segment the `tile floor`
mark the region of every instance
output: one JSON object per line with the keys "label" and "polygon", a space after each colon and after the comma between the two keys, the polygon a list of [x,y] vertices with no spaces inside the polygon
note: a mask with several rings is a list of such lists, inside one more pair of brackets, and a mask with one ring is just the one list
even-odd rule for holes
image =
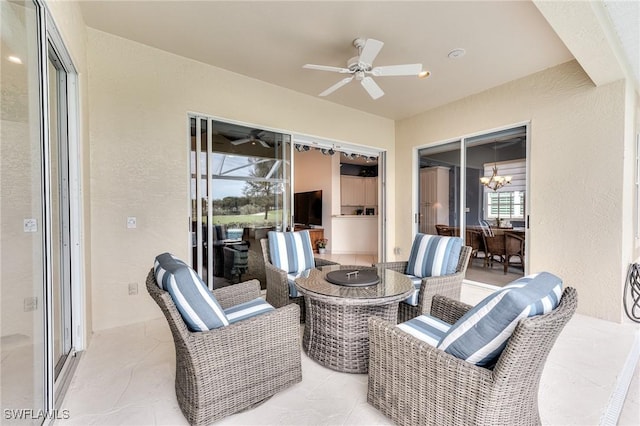
{"label": "tile floor", "polygon": [[[164,317],[143,323],[98,332],[93,335],[90,345],[83,355],[62,406],[70,412],[70,419],[55,422],[65,425],[181,425],[187,424],[179,409],[174,392],[175,353],[169,329]],[[607,412],[621,371],[632,349],[640,346],[640,334],[637,325],[629,323],[619,325],[577,314],[563,331],[549,357],[541,382],[539,402],[543,425],[582,425],[615,424],[619,410],[613,409],[613,417]],[[302,353],[303,380],[252,410],[234,415],[222,420],[220,425],[386,425],[392,423],[366,402],[367,376],[334,372],[317,364]],[[636,365],[634,377],[618,425],[640,425],[640,402],[638,384],[638,369]],[[472,304],[482,299],[491,290],[465,283],[461,299]]]}

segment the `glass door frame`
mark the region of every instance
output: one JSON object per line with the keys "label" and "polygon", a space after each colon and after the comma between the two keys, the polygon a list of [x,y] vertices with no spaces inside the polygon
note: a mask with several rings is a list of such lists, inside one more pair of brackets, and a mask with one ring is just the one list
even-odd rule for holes
{"label": "glass door frame", "polygon": [[[412,193],[413,218],[414,217],[412,230],[414,235],[418,234],[420,223],[419,218],[420,212],[419,199],[420,183],[419,185],[420,162],[420,150],[427,148],[431,148],[447,144],[459,143],[460,155],[460,192],[458,201],[460,208],[458,212],[459,227],[461,230],[466,229],[466,194],[467,190],[466,179],[466,167],[467,161],[466,154],[466,140],[475,138],[492,133],[503,131],[519,127],[525,127],[526,131],[526,187],[527,201],[525,204],[525,268],[524,275],[528,273],[530,263],[529,259],[531,251],[530,224],[530,191],[531,181],[530,177],[531,149],[531,121],[525,121],[516,123],[461,136],[439,141],[414,147],[412,151],[412,163],[413,167],[412,180],[413,188],[416,188]],[[492,284],[477,283],[481,285],[487,285],[493,288]],[[464,240],[466,236],[461,236]]]}
{"label": "glass door frame", "polygon": [[[285,187],[281,194],[285,197],[282,201],[282,216],[279,230],[288,230],[292,221],[293,185],[291,180],[293,173],[293,138],[290,132],[259,125],[193,112],[187,112],[188,150],[188,171],[189,179],[188,183],[189,203],[188,207],[189,227],[189,247],[193,247],[193,220],[198,224],[202,223],[202,197],[196,196],[196,217],[193,217],[193,207],[191,197],[192,191],[191,182],[193,171],[191,165],[191,140],[192,136],[191,121],[195,119],[195,156],[196,194],[202,194],[202,176],[206,174],[207,187],[206,224],[213,224],[213,202],[212,191],[214,179],[212,174],[210,157],[213,153],[213,133],[214,123],[218,122],[267,131],[282,136],[279,141],[281,150],[276,157],[282,161],[283,172],[282,183]],[[203,276],[203,235],[197,229],[195,233],[196,255],[194,260],[193,249],[190,249],[191,264],[197,264],[195,270],[205,281],[211,290],[214,283],[213,246],[209,247],[206,269],[206,277]],[[202,122],[206,120],[206,170],[202,170],[201,154],[203,153],[202,128]],[[213,242],[213,226],[207,225],[207,242]]]}
{"label": "glass door frame", "polygon": [[[42,10],[41,27],[43,36],[40,43],[41,55],[40,67],[43,116],[44,190],[43,194],[45,239],[45,260],[46,270],[44,299],[46,334],[46,365],[47,407],[49,411],[59,407],[78,363],[77,352],[85,349],[85,316],[84,263],[82,233],[83,223],[82,218],[83,207],[81,199],[80,111],[78,83],[78,73],[59,31],[45,3],[35,0]],[[51,188],[51,162],[58,160],[50,157],[51,126],[48,111],[50,101],[56,101],[58,106],[57,122],[58,138],[65,138],[64,144],[58,143],[59,148],[64,147],[64,153],[68,166],[68,241],[69,247],[68,256],[70,287],[68,291],[69,347],[68,355],[57,371],[53,344],[54,322],[52,286],[53,282],[52,271],[53,251],[51,235],[53,213],[51,209],[52,191],[59,188]],[[59,70],[64,76],[64,90],[58,93],[58,99],[54,100],[49,99],[49,76],[48,69],[50,48],[57,58]]]}

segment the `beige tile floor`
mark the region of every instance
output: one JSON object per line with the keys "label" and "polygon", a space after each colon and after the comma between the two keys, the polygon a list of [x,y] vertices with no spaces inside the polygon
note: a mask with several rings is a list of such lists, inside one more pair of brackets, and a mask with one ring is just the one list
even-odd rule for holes
{"label": "beige tile floor", "polygon": [[[55,423],[70,425],[181,425],[186,424],[177,404],[173,386],[175,363],[175,354],[168,326],[163,317],[146,322],[98,332],[93,335],[89,347],[82,357],[61,408],[69,410],[70,418]],[[640,397],[637,354],[640,350],[640,333],[636,323],[615,324],[576,314],[560,336],[549,357],[541,381],[539,400],[543,425],[640,425]],[[302,353],[303,380],[252,410],[234,415],[222,420],[220,425],[387,425],[392,423],[366,402],[367,376],[334,372],[317,364]],[[462,298],[467,303],[476,303],[492,290],[474,285],[464,284]],[[625,383],[620,387],[624,370],[634,377],[627,394]],[[370,264],[370,260],[354,259],[340,263]]]}

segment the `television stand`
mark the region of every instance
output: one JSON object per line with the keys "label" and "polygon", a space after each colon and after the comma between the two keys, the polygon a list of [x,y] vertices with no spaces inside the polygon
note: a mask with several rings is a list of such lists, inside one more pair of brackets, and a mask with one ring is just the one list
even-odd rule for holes
{"label": "television stand", "polygon": [[310,235],[311,242],[314,252],[317,252],[316,242],[321,239],[324,239],[324,228],[311,228],[303,226],[297,225],[294,227],[294,231],[300,231],[305,230],[309,231]]}

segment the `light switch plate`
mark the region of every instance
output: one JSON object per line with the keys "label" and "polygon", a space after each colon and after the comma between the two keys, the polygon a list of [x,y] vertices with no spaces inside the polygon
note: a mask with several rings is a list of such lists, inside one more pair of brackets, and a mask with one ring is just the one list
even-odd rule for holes
{"label": "light switch plate", "polygon": [[136,217],[127,217],[127,228],[129,229],[133,229],[137,227],[137,222]]}
{"label": "light switch plate", "polygon": [[37,228],[38,228],[37,224],[37,220],[34,218],[26,218],[28,219],[24,219],[24,232],[27,233],[33,233],[37,232]]}

